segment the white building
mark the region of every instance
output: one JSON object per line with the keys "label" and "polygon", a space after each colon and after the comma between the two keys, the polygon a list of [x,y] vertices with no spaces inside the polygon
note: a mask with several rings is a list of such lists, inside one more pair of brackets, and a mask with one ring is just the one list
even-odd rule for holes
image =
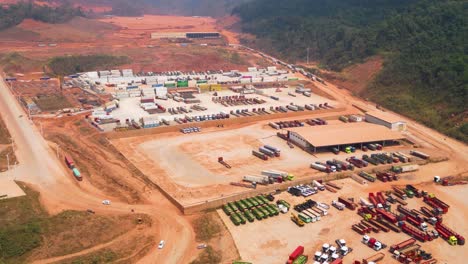
{"label": "white building", "polygon": [[371,112],[366,112],[365,118],[367,122],[385,126],[389,128],[394,131],[405,131],[407,126],[405,121],[403,121],[397,116],[393,114],[387,112],[377,111],[369,111]]}

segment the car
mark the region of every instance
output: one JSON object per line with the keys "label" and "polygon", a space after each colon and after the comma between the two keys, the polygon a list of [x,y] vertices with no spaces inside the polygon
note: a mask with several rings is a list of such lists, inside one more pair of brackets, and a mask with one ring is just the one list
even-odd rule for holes
{"label": "car", "polygon": [[165,247],[165,242],[166,241],[162,240],[159,242],[158,249],[163,249],[164,245]]}
{"label": "car", "polygon": [[208,246],[205,244],[199,244],[197,247],[197,249],[204,249]]}
{"label": "car", "polygon": [[102,203],[104,205],[110,205],[111,203],[111,201],[109,200],[103,200]]}

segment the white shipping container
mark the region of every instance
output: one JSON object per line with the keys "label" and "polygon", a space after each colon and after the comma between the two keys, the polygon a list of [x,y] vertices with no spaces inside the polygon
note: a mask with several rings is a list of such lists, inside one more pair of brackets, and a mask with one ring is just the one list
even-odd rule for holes
{"label": "white shipping container", "polygon": [[248,72],[257,72],[258,71],[256,67],[249,67],[248,70]]}
{"label": "white shipping container", "polygon": [[240,81],[240,83],[251,83],[251,79],[249,78],[241,78]]}
{"label": "white shipping container", "polygon": [[269,67],[267,67],[267,71],[272,72],[273,72],[277,71],[277,67],[273,66]]}

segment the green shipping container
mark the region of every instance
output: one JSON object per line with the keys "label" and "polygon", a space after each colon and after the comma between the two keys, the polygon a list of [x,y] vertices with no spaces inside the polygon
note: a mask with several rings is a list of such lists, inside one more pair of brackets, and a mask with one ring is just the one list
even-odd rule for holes
{"label": "green shipping container", "polygon": [[298,257],[293,263],[294,264],[304,264],[306,263],[308,259],[307,256],[302,255]]}
{"label": "green shipping container", "polygon": [[188,81],[177,81],[177,87],[183,87],[181,88],[185,87],[188,87]]}
{"label": "green shipping container", "polygon": [[288,81],[296,81],[299,79],[297,78],[289,78]]}
{"label": "green shipping container", "polygon": [[207,83],[207,80],[197,80],[197,84],[200,84]]}

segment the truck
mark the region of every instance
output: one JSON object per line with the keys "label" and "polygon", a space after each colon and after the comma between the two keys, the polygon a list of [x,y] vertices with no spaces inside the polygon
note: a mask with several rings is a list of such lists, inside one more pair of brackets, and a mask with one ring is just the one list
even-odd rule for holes
{"label": "truck", "polygon": [[263,147],[259,147],[259,152],[260,152],[270,157],[276,157],[277,155],[276,153],[262,146]]}
{"label": "truck", "polygon": [[410,150],[410,154],[417,157],[424,159],[429,159],[430,157],[431,156],[427,154],[419,151]]}
{"label": "truck", "polygon": [[308,259],[309,258],[305,255],[300,255],[297,259],[292,262],[292,264],[303,264],[307,263]]}
{"label": "truck", "polygon": [[376,178],[370,174],[364,171],[362,171],[358,173],[358,175],[370,182],[375,182],[376,180]]}
{"label": "truck", "polygon": [[318,170],[322,172],[325,172],[330,173],[331,171],[330,167],[320,164],[316,163],[311,163],[310,167],[314,169]]}
{"label": "truck", "polygon": [[375,208],[373,207],[375,206],[366,199],[361,197],[360,196],[360,201],[361,205],[365,206],[371,209]]}
{"label": "truck", "polygon": [[293,212],[291,215],[291,220],[295,223],[300,227],[303,227],[305,225],[303,221],[296,215]]}
{"label": "truck", "polygon": [[345,206],[344,204],[336,200],[333,200],[332,202],[332,206],[333,206],[339,210],[344,210]]}
{"label": "truck", "polygon": [[395,251],[408,247],[416,243],[416,240],[413,238],[411,238],[397,244],[391,245],[389,250],[392,254]]}
{"label": "truck", "polygon": [[271,177],[276,179],[277,178],[281,178],[284,180],[290,180],[294,179],[294,175],[286,172],[274,170],[264,170],[260,173],[263,175]]}
{"label": "truck", "polygon": [[65,162],[67,166],[71,169],[75,166],[75,164],[73,160],[69,155],[65,155]]}
{"label": "truck", "polygon": [[419,169],[419,165],[415,164],[405,164],[407,165],[393,166],[392,166],[391,170],[396,173],[403,173],[407,172],[416,171]]}
{"label": "truck", "polygon": [[261,159],[266,161],[267,159],[268,161],[268,156],[266,154],[253,150],[252,151],[252,155],[253,155]]}
{"label": "truck", "polygon": [[371,264],[377,263],[377,262],[382,260],[385,256],[385,254],[380,252],[381,253],[378,253],[374,255],[372,255],[372,256],[362,260],[362,263],[365,264],[369,264],[373,263]]}
{"label": "truck", "polygon": [[80,171],[76,168],[74,167],[72,170],[73,174],[78,181],[82,181],[82,177]]}
{"label": "truck", "polygon": [[303,255],[304,251],[304,247],[302,246],[298,246],[289,256],[289,260],[294,261],[300,256]]}
{"label": "truck", "polygon": [[345,205],[346,207],[347,208],[351,210],[355,210],[356,208],[356,204],[343,197],[338,197],[338,202],[339,202]]}
{"label": "truck", "polygon": [[255,182],[259,184],[268,184],[269,182],[269,177],[267,176],[259,176],[247,175],[243,177],[243,181],[251,182]]}
{"label": "truck", "polygon": [[325,186],[317,181],[315,180],[313,180],[313,186],[317,187],[320,191],[324,191],[325,190]]}
{"label": "truck", "polygon": [[269,145],[264,145],[265,148],[270,150],[271,151],[272,151],[279,154],[280,153],[280,149],[277,148]]}
{"label": "truck", "polygon": [[379,251],[379,250],[387,248],[385,247],[387,246],[376,239],[368,236],[369,235],[364,235],[362,239],[362,243],[363,243],[367,245],[371,248],[375,250],[375,251]]}
{"label": "truck", "polygon": [[401,226],[401,230],[409,235],[422,242],[431,241],[432,239],[432,237],[428,234],[424,232],[414,228],[408,225],[404,222],[402,222]]}

